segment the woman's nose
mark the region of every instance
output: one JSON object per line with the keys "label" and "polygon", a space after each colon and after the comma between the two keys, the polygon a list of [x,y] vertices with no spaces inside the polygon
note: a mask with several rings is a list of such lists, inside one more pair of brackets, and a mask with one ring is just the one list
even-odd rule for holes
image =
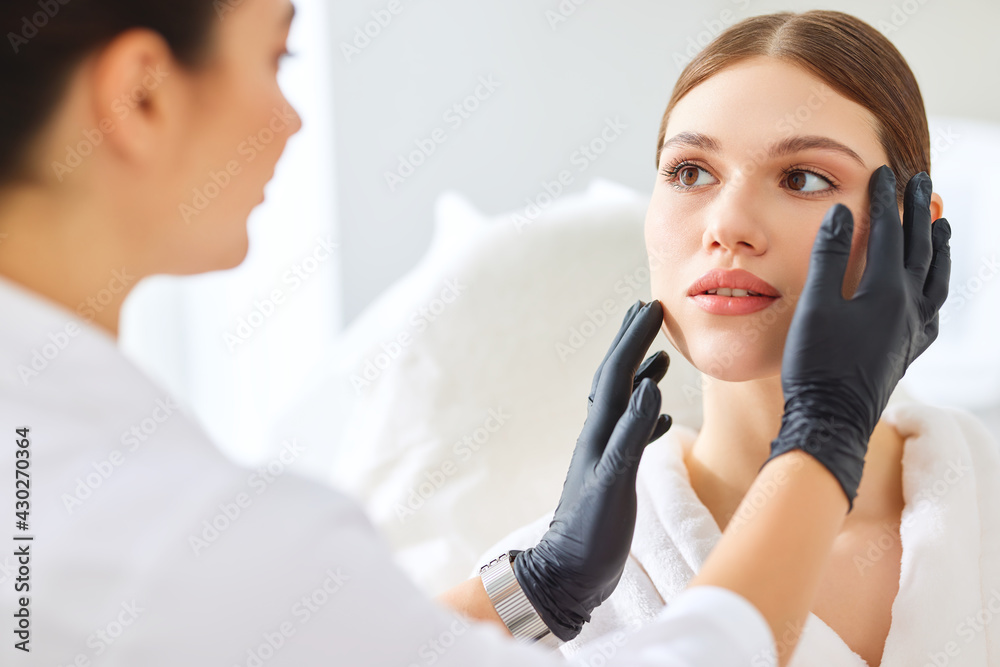
{"label": "woman's nose", "polygon": [[726,188],[707,210],[708,219],[703,236],[703,245],[710,253],[723,249],[734,255],[739,254],[759,255],[767,249],[767,238],[763,222],[760,218],[761,212],[761,203],[753,189],[746,184],[725,185]]}

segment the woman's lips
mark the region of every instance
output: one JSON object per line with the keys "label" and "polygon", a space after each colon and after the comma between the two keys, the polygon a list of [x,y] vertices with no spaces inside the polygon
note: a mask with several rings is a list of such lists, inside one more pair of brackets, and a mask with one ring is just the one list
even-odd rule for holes
{"label": "woman's lips", "polygon": [[694,300],[697,305],[707,312],[719,315],[743,315],[753,313],[765,309],[777,301],[779,297],[755,296],[747,296],[735,297],[710,294],[698,294],[688,297]]}

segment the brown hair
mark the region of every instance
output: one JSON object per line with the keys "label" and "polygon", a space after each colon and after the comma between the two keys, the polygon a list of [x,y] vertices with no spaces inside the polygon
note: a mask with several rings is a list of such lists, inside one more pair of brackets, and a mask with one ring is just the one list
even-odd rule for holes
{"label": "brown hair", "polygon": [[869,110],[877,118],[879,139],[897,179],[897,196],[901,202],[909,178],[922,171],[930,173],[930,138],[925,109],[916,79],[903,57],[890,41],[873,27],[856,17],[838,11],[814,10],[802,13],[783,12],[747,18],[725,30],[701,51],[683,70],[674,88],[660,126],[656,157],[658,168],[669,116],[675,105],[696,86],[721,70],[745,59],[758,56],[772,57],[798,65],[824,82],[837,92]]}
{"label": "brown hair", "polygon": [[194,70],[206,63],[212,51],[216,17],[223,13],[208,0],[4,0],[0,4],[0,35],[6,36],[0,47],[0,87],[5,99],[0,105],[0,187],[11,181],[30,177],[27,170],[30,146],[43,127],[56,112],[69,85],[74,67],[84,58],[129,29],[144,28],[158,32],[165,40],[181,65]]}

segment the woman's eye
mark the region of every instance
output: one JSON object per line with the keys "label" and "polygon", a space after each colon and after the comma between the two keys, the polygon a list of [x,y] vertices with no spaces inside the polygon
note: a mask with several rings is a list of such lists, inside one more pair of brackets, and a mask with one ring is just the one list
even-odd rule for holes
{"label": "woman's eye", "polygon": [[691,187],[708,184],[712,182],[712,177],[707,171],[699,167],[691,165],[681,167],[677,172],[677,179],[684,187]]}
{"label": "woman's eye", "polygon": [[785,183],[790,190],[801,192],[817,192],[832,188],[832,185],[824,178],[816,174],[806,171],[794,171],[787,174],[785,178]]}

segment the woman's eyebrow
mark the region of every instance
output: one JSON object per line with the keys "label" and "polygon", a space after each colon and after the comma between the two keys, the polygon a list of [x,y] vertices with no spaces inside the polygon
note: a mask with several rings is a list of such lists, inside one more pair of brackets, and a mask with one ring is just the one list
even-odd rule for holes
{"label": "woman's eyebrow", "polygon": [[689,131],[684,131],[665,141],[662,148],[665,149],[675,146],[684,146],[701,149],[712,152],[720,152],[720,145],[715,139],[707,135],[701,133]]}
{"label": "woman's eyebrow", "polygon": [[[862,166],[866,165],[858,153],[846,145],[831,138],[817,135],[803,135],[786,138],[774,143],[767,149],[766,154],[770,159],[807,150],[814,149],[831,151],[840,153],[855,161]],[[665,149],[676,146],[683,146],[702,149],[711,152],[721,152],[721,145],[719,141],[708,135],[691,131],[684,131],[665,141],[662,148]]]}
{"label": "woman's eyebrow", "polygon": [[772,145],[768,150],[768,155],[772,158],[807,150],[816,149],[838,152],[848,157],[864,167],[865,163],[858,153],[846,145],[831,138],[815,135],[805,135],[786,138]]}

